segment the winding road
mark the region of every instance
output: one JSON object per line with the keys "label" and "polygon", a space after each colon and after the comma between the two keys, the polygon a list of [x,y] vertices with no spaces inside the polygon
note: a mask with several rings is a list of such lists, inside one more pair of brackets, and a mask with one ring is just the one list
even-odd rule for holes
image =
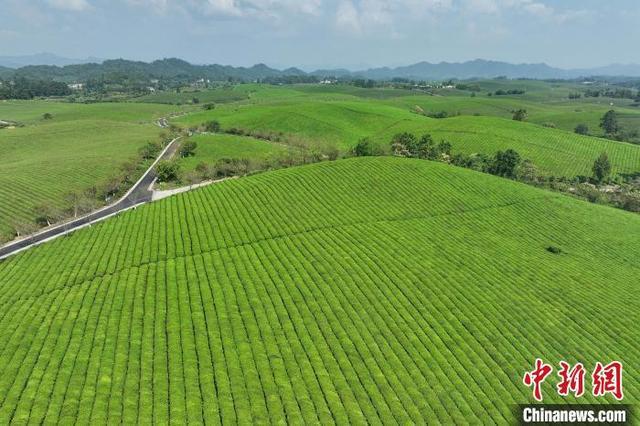
{"label": "winding road", "polygon": [[[179,146],[178,142],[179,137],[169,143],[154,162],[130,190],[124,196],[114,203],[88,214],[58,225],[53,226],[19,240],[14,241],[0,247],[0,260],[6,258],[31,247],[48,241],[103,220],[122,212],[136,207],[142,204],[152,201],[153,192],[151,187],[156,177],[155,166],[160,160],[171,158],[175,153]],[[160,119],[156,124],[163,128],[168,126],[166,119]]]}

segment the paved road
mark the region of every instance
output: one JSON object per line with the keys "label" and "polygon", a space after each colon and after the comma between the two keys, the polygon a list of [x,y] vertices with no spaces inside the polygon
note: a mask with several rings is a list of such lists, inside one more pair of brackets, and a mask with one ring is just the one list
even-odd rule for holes
{"label": "paved road", "polygon": [[[107,218],[123,211],[151,201],[152,199],[152,192],[149,188],[156,178],[155,165],[162,159],[167,159],[173,156],[179,145],[177,142],[179,138],[176,138],[167,146],[152,165],[132,188],[119,200],[115,203],[89,214],[78,218],[60,225],[54,226],[31,236],[10,243],[4,246],[0,247],[0,260],[39,244],[58,237]],[[156,123],[161,127],[166,127],[166,120],[162,119]]]}

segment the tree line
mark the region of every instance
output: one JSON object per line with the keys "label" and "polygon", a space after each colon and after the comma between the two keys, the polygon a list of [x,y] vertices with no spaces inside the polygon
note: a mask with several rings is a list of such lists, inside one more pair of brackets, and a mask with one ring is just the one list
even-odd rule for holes
{"label": "tree line", "polygon": [[20,77],[12,80],[0,80],[0,99],[22,99],[27,100],[39,97],[62,96],[70,95],[72,92],[67,84],[51,80],[39,80]]}

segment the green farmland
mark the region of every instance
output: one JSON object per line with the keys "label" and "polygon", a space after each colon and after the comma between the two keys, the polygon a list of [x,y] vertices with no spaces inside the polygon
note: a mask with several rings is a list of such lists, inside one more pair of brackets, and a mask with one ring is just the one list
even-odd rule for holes
{"label": "green farmland", "polygon": [[[117,173],[123,163],[136,158],[138,149],[149,141],[156,141],[161,130],[152,123],[157,118],[170,113],[174,107],[158,105],[119,104],[115,103],[86,105],[43,101],[20,101],[16,102],[0,102],[0,119],[21,123],[24,127],[0,129],[0,241],[6,241],[10,237],[16,222],[33,222],[34,210],[38,205],[47,204],[61,208],[64,203],[65,195],[73,191],[82,191],[102,183]],[[42,118],[46,112],[54,117],[48,120]]]}
{"label": "green farmland", "polygon": [[[338,147],[346,151],[362,137],[371,137],[378,145],[387,149],[393,134],[408,131],[418,134],[429,133],[437,140],[445,139],[451,143],[455,152],[494,154],[497,150],[514,149],[535,163],[543,173],[567,177],[589,175],[594,160],[601,152],[608,152],[616,173],[632,173],[640,171],[640,145],[636,145],[575,134],[565,130],[548,128],[532,123],[516,122],[503,116],[511,111],[503,99],[492,99],[476,101],[472,98],[414,96],[407,90],[404,96],[379,100],[372,93],[370,97],[346,95],[338,88],[339,93],[331,94],[324,87],[315,91],[304,86],[299,90],[270,88],[264,90],[269,96],[254,95],[255,101],[221,106],[215,110],[198,112],[177,118],[174,122],[186,127],[199,125],[213,119],[218,120],[224,129],[237,128],[258,132],[277,132],[304,141]],[[433,110],[440,110],[445,105],[458,105],[464,101],[469,114],[443,119],[434,119],[413,113],[410,106],[420,104],[428,111],[426,102],[440,102]],[[552,111],[541,117],[544,122],[551,116],[558,118],[567,116],[566,108],[538,104],[537,108]],[[477,102],[484,116],[471,115]],[[595,116],[603,111],[591,113],[591,121],[600,119]],[[491,108],[497,108],[494,114],[487,110],[492,101]],[[282,89],[282,96],[272,95]],[[637,116],[640,124],[640,112]]]}
{"label": "green farmland", "polygon": [[232,87],[225,87],[225,88],[202,90],[193,90],[177,92],[169,91],[160,91],[146,95],[134,98],[134,101],[142,103],[179,104],[193,104],[194,99],[203,104],[210,103],[225,103],[243,100],[248,98],[247,94]]}
{"label": "green farmland", "polygon": [[259,161],[273,159],[285,154],[292,148],[279,144],[260,140],[248,137],[220,134],[201,134],[203,135],[192,136],[191,140],[197,143],[196,155],[191,157],[181,158],[179,162],[182,171],[194,171],[199,163],[213,164],[217,161],[230,158],[234,159],[247,160],[259,162]]}
{"label": "green farmland", "polygon": [[[639,335],[640,305],[633,295],[640,273],[640,216],[591,204],[488,175],[422,160],[376,158],[344,160],[276,171],[227,182],[151,204],[0,262],[0,423],[157,423],[373,423],[478,422],[513,423],[512,404],[531,401],[531,391],[522,385],[522,375],[538,356],[553,363],[563,359],[591,366],[597,361],[621,360],[628,367],[640,362]],[[640,403],[640,384],[631,374],[625,384],[625,403]],[[551,377],[544,386],[545,402],[561,402]],[[603,401],[586,394],[580,402]],[[546,249],[551,246],[561,249],[555,255]]]}

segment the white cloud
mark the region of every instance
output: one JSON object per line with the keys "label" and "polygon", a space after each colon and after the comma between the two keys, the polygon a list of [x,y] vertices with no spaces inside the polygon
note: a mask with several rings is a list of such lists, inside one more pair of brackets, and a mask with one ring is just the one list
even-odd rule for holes
{"label": "white cloud", "polygon": [[338,5],[336,17],[336,26],[340,29],[358,34],[362,32],[359,13],[352,1],[348,0],[343,1]]}
{"label": "white cloud", "polygon": [[171,10],[179,10],[184,11],[194,16],[223,17],[239,17],[272,18],[279,19],[286,15],[295,14],[316,15],[320,13],[323,0],[307,0],[303,1],[295,0],[181,0],[124,0],[131,5],[150,7],[157,13],[165,13]]}
{"label": "white cloud", "polygon": [[383,31],[395,37],[399,36],[395,29],[396,23],[402,20],[415,20],[422,19],[431,14],[451,8],[453,0],[342,0],[337,7],[335,21],[336,25],[339,29],[358,34]]}
{"label": "white cloud", "polygon": [[467,0],[465,7],[471,11],[477,13],[491,14],[495,14],[500,11],[500,7],[497,0]]}
{"label": "white cloud", "polygon": [[520,13],[555,22],[562,23],[569,20],[581,18],[590,15],[590,12],[583,10],[564,10],[560,11],[553,7],[541,1],[535,0],[464,0],[463,7],[467,10],[476,13],[491,15],[498,15],[508,12]]}
{"label": "white cloud", "polygon": [[55,8],[72,11],[82,11],[90,8],[90,4],[85,0],[46,0],[48,4]]}

